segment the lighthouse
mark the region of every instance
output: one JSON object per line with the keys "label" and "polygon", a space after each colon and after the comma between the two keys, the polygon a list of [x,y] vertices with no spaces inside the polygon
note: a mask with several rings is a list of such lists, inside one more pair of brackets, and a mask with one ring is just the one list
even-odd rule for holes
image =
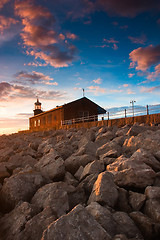
{"label": "lighthouse", "polygon": [[35,108],[33,111],[34,111],[34,116],[39,114],[43,112],[41,109],[41,102],[40,104],[38,97],[37,100],[34,104]]}

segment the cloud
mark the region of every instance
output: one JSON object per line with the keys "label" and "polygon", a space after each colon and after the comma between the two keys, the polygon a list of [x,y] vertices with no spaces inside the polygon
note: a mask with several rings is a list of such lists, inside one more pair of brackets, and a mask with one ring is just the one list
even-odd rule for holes
{"label": "cloud", "polygon": [[11,0],[0,0],[0,9],[3,8],[4,5],[10,1]]}
{"label": "cloud", "polygon": [[134,73],[129,73],[128,76],[130,78],[131,78],[136,74]]}
{"label": "cloud", "polygon": [[104,38],[103,41],[109,44],[113,44],[112,47],[115,51],[116,50],[118,49],[117,43],[119,43],[119,41],[118,41],[113,38],[108,39]]}
{"label": "cloud", "polygon": [[106,92],[106,89],[105,88],[101,88],[98,86],[91,86],[87,87],[88,90],[86,91],[91,92],[96,95],[103,94],[107,93]]}
{"label": "cloud", "polygon": [[129,55],[130,61],[131,59],[130,67],[133,68],[135,67],[137,71],[138,70],[145,71],[150,67],[160,62],[160,45],[155,46],[151,45],[145,48],[140,47],[140,48],[133,50]]}
{"label": "cloud", "polygon": [[26,53],[34,57],[36,61],[41,60],[40,64],[45,64],[50,65],[56,68],[59,67],[67,67],[75,58],[76,47],[71,44],[63,42],[62,34],[57,32],[57,29],[55,19],[48,10],[44,7],[33,4],[30,0],[22,1],[17,0],[15,4],[15,11],[16,15],[20,17],[22,21],[24,27],[22,31],[21,36],[24,46],[27,47]]}
{"label": "cloud", "polygon": [[130,89],[127,89],[127,93],[128,95],[133,94],[135,94],[135,92]]}
{"label": "cloud", "polygon": [[78,38],[78,36],[77,36],[73,33],[67,33],[66,36],[69,40],[70,39],[74,40]]}
{"label": "cloud", "polygon": [[154,91],[158,90],[159,91],[160,90],[160,86],[157,86],[149,88],[145,87],[141,87],[141,88],[140,92],[144,93],[142,92],[148,93],[152,93]]}
{"label": "cloud", "polygon": [[97,84],[101,84],[102,83],[102,79],[100,78],[98,78],[92,81]]}
{"label": "cloud", "polygon": [[20,83],[22,84],[29,83],[34,84],[39,83],[43,83],[47,85],[58,85],[58,83],[56,82],[49,82],[55,79],[53,78],[52,78],[39,72],[33,71],[30,73],[29,73],[25,71],[19,71],[21,72],[17,72],[14,76],[17,80],[16,83]]}
{"label": "cloud", "polygon": [[110,15],[116,15],[124,17],[134,17],[139,14],[143,12],[146,12],[154,10],[158,10],[160,9],[160,5],[159,0],[129,0],[131,1],[125,0],[120,0],[122,1],[116,0],[96,0],[97,4],[100,8],[104,10]]}
{"label": "cloud", "polygon": [[18,23],[18,21],[12,18],[8,17],[7,17],[0,15],[0,31],[2,35],[4,31],[5,30],[9,28],[10,28],[11,25],[14,24]]}
{"label": "cloud", "polygon": [[19,99],[33,99],[37,97],[35,96],[40,96],[42,100],[43,99],[55,99],[60,98],[64,96],[64,93],[62,93],[58,91],[52,91],[40,90],[32,88],[19,85],[7,83],[8,82],[1,82],[0,85],[0,100],[3,101],[11,101]]}
{"label": "cloud", "polygon": [[129,86],[129,84],[123,84],[123,88],[124,86],[125,88]]}
{"label": "cloud", "polygon": [[128,37],[131,41],[131,42],[136,44],[140,44],[144,45],[146,41],[147,40],[145,35],[144,34],[139,37],[134,37],[130,36]]}
{"label": "cloud", "polygon": [[147,79],[150,81],[155,81],[156,79],[156,78],[160,77],[160,65],[159,63],[156,67],[155,65],[155,71],[148,74]]}

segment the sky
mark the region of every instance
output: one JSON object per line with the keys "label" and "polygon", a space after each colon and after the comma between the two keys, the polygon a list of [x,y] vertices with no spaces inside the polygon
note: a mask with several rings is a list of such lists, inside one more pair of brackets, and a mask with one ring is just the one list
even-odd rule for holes
{"label": "sky", "polygon": [[0,0],[0,134],[5,134],[15,132],[19,130],[28,129],[29,124],[28,118],[33,115],[34,103],[38,97],[41,103],[44,111],[77,99],[82,97],[82,89],[85,88],[85,96],[104,108],[112,108],[116,107],[129,106],[131,100],[135,100],[137,105],[160,104],[160,0],[58,0],[60,1],[52,0]]}

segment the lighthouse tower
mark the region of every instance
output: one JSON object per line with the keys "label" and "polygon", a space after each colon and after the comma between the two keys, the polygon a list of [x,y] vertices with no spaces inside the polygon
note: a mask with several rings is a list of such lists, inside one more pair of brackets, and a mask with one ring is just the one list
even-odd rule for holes
{"label": "lighthouse tower", "polygon": [[34,112],[34,116],[43,112],[41,109],[41,104],[38,99],[37,97],[37,101],[34,103],[35,109],[33,110]]}

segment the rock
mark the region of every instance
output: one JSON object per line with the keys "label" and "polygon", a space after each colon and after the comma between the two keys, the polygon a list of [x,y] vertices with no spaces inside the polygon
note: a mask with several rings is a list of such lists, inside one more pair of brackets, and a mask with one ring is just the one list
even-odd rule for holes
{"label": "rock", "polygon": [[81,175],[80,180],[82,180],[86,177],[91,174],[96,174],[96,173],[98,174],[105,170],[105,169],[104,165],[102,161],[98,161],[96,160],[92,162],[87,164],[84,168],[84,169]]}
{"label": "rock", "polygon": [[95,219],[106,231],[107,232],[108,232],[111,237],[115,237],[114,236],[116,232],[116,225],[115,221],[114,221],[111,213],[107,208],[103,207],[99,204],[97,202],[93,202],[87,206],[86,209]]}
{"label": "rock", "polygon": [[143,126],[139,126],[133,125],[128,131],[126,134],[126,135],[131,136],[136,136],[140,133],[145,131],[146,129],[147,128]]}
{"label": "rock", "polygon": [[68,186],[65,183],[61,182],[54,182],[56,183],[51,183],[47,184],[38,190],[33,197],[31,201],[31,203],[36,205],[40,209],[44,209],[48,206],[51,208],[54,214],[57,218],[64,214],[69,210],[68,195],[66,189],[64,188]]}
{"label": "rock", "polygon": [[95,141],[98,146],[101,146],[107,143],[107,142],[112,140],[115,136],[115,135],[112,131],[108,131],[102,134],[100,134],[96,137]]}
{"label": "rock", "polygon": [[134,161],[131,159],[126,158],[123,156],[118,157],[115,162],[107,166],[107,171],[108,171],[114,174],[114,180],[117,185],[121,187],[129,187],[140,188],[144,188],[149,185],[152,185],[154,181],[156,175],[155,173],[149,166],[142,162]]}
{"label": "rock", "polygon": [[106,166],[113,163],[115,160],[115,158],[106,157],[106,154],[104,154],[100,156],[100,160],[103,161],[104,165]]}
{"label": "rock", "polygon": [[34,158],[36,157],[36,151],[34,150],[29,146],[28,146],[24,148],[23,149],[22,151],[18,151],[18,152],[20,155],[21,156],[30,156]]}
{"label": "rock", "polygon": [[[114,240],[128,240],[128,239],[125,234],[116,234],[113,239]],[[131,239],[133,240],[133,238]]]}
{"label": "rock", "polygon": [[63,160],[55,150],[51,150],[48,154],[44,155],[35,166],[36,170],[40,171],[41,172],[43,176],[48,177],[51,179],[56,180],[62,179],[64,177],[65,173],[65,169],[64,162]]}
{"label": "rock", "polygon": [[127,190],[126,190],[122,188],[118,188],[118,194],[117,209],[120,211],[124,211],[122,212],[130,213],[132,210],[130,205],[128,201],[128,194]]}
{"label": "rock", "polygon": [[1,202],[3,211],[8,211],[13,209],[19,201],[30,201],[30,200],[37,190],[39,188],[43,185],[44,185],[46,181],[45,180],[41,175],[42,174],[32,171],[34,172],[21,173],[14,175],[7,179],[7,177],[4,181],[4,183],[1,192]]}
{"label": "rock", "polygon": [[145,214],[154,220],[160,223],[160,201],[158,200],[153,199],[149,199],[148,201],[147,199],[145,206],[145,211],[144,209]]}
{"label": "rock", "polygon": [[106,155],[105,156],[106,159],[106,157],[111,158],[116,158],[120,156],[120,155],[117,150],[112,149],[112,150],[109,151],[103,155],[102,156]]}
{"label": "rock", "polygon": [[41,143],[38,147],[37,154],[41,156],[50,152],[50,151],[54,146],[56,143],[56,141],[52,138],[48,138],[50,139],[47,139],[41,142]]}
{"label": "rock", "polygon": [[138,227],[142,234],[145,239],[152,240],[152,239],[156,240],[156,239],[158,240],[160,235],[160,225],[156,223],[151,219],[142,213],[137,211],[138,212],[134,212],[130,213],[130,216],[135,223]]}
{"label": "rock", "polygon": [[94,202],[98,202],[104,204],[106,204],[111,207],[114,207],[118,199],[118,191],[116,186],[114,183],[114,178],[112,174],[108,172],[104,172],[99,174],[97,179],[95,183],[94,184],[91,194],[89,198],[88,203]]}
{"label": "rock", "polygon": [[93,157],[95,157],[96,152],[97,148],[97,144],[91,141],[87,140],[89,142],[86,142],[86,144],[81,146],[76,153],[73,154],[76,156],[80,156],[85,154],[89,155]]}
{"label": "rock", "polygon": [[72,174],[75,174],[77,170],[78,170],[80,166],[84,166],[83,167],[87,165],[87,164],[93,160],[93,157],[90,156],[86,154],[85,154],[81,156],[77,156],[73,155],[68,158],[65,160],[65,164],[66,170]]}
{"label": "rock", "polygon": [[0,183],[3,183],[3,180],[6,178],[10,177],[10,174],[7,168],[6,163],[2,162],[0,164]]}
{"label": "rock", "polygon": [[156,173],[156,175],[155,180],[153,185],[159,187],[160,187],[160,172]]}
{"label": "rock", "polygon": [[78,181],[76,179],[71,173],[67,172],[65,173],[64,182],[67,183],[69,185],[74,185],[72,186],[77,187],[78,183]]}
{"label": "rock", "polygon": [[121,153],[121,147],[116,143],[112,141],[110,142],[109,142],[103,145],[97,149],[96,154],[97,157],[101,157],[101,155],[103,155],[107,153],[109,151],[114,149],[114,151],[117,151],[120,155]]}
{"label": "rock", "polygon": [[83,165],[82,167],[81,165],[74,175],[76,179],[80,181],[81,175],[84,169]]}
{"label": "rock", "polygon": [[116,136],[125,136],[129,130],[130,128],[130,126],[128,125],[126,125],[116,131]]}
{"label": "rock", "polygon": [[106,132],[107,132],[108,128],[108,127],[104,125],[105,126],[101,126],[98,130],[96,134],[96,137]]}
{"label": "rock", "polygon": [[25,226],[24,230],[20,232],[16,238],[16,240],[36,240],[41,239],[43,232],[52,222],[56,220],[56,217],[54,216],[50,207],[46,207],[43,211],[32,218],[25,224]]}
{"label": "rock", "polygon": [[88,196],[89,198],[89,194],[90,195],[94,184],[97,179],[98,175],[99,174],[92,174],[88,176],[78,185],[82,187],[83,187],[83,188]]}
{"label": "rock", "polygon": [[131,160],[136,161],[144,162],[145,163],[149,166],[155,171],[160,171],[160,162],[150,153],[143,149],[138,149],[130,158]]}
{"label": "rock", "polygon": [[69,207],[70,210],[74,208],[75,206],[79,204],[83,205],[86,204],[87,198],[84,190],[79,184],[79,186],[75,188],[72,192],[68,193],[68,197]]}
{"label": "rock", "polygon": [[71,146],[73,145],[70,145],[68,141],[59,141],[54,147],[54,148],[64,161],[66,159],[70,156],[71,156],[74,150],[75,149]]}
{"label": "rock", "polygon": [[129,238],[138,238],[143,239],[143,238],[140,232],[136,226],[133,221],[128,215],[129,214],[127,214],[123,212],[116,212],[112,215],[113,217],[113,218],[116,223],[117,228],[116,231],[119,234],[124,234]]}
{"label": "rock", "polygon": [[25,166],[29,165],[33,167],[37,162],[38,161],[34,158],[28,155],[23,156],[19,153],[17,153],[15,154],[9,158],[7,168],[11,171],[12,171],[19,167],[22,168],[27,167]]}
{"label": "rock", "polygon": [[111,239],[109,235],[93,217],[89,214],[87,210],[80,205],[78,205],[70,212],[68,214],[63,216],[56,221],[49,225],[47,229],[45,230],[41,239],[42,240],[56,240],[60,239],[71,240],[109,240]]}
{"label": "rock", "polygon": [[145,202],[146,198],[147,197],[143,194],[135,192],[129,191],[129,202],[131,206],[134,211],[139,211],[141,209]]}
{"label": "rock", "polygon": [[11,240],[16,239],[17,235],[21,232],[27,222],[30,219],[36,214],[36,212],[32,206],[30,204],[26,202],[22,202],[22,203],[9,213],[4,215],[0,220],[0,239],[3,240]]}
{"label": "rock", "polygon": [[160,187],[153,186],[150,186],[146,187],[145,192],[145,196],[146,194],[147,199],[155,199],[160,200]]}
{"label": "rock", "polygon": [[0,162],[4,162],[8,161],[9,157],[11,157],[14,153],[13,149],[9,147],[4,147],[6,148],[0,149]]}

